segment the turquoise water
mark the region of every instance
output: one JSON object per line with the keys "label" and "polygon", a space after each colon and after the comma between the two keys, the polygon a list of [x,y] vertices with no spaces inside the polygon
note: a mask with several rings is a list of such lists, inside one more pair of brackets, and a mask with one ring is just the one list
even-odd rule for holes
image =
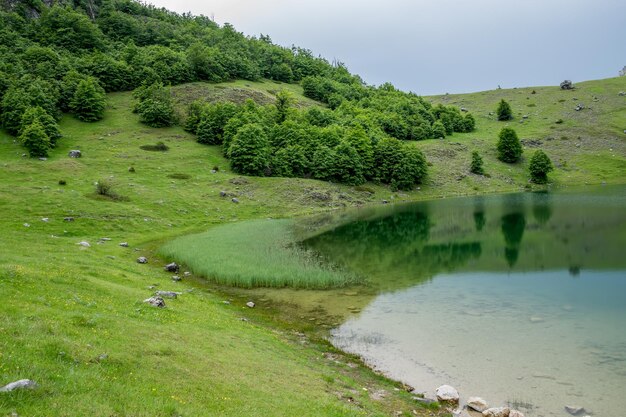
{"label": "turquoise water", "polygon": [[524,194],[446,200],[352,213],[349,220],[303,243],[329,261],[362,275],[378,293],[370,303],[332,332],[332,342],[344,350],[361,355],[370,365],[432,397],[434,388],[445,383],[456,387],[464,398],[478,394],[494,406],[509,404],[531,416],[566,416],[564,405],[580,406],[597,416],[619,416],[626,406],[626,187],[604,187],[581,192]]}

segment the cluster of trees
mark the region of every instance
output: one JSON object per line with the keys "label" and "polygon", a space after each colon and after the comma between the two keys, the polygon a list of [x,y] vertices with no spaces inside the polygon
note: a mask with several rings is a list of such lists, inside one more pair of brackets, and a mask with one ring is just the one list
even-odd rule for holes
{"label": "cluster of trees", "polygon": [[313,107],[306,109],[296,109],[289,105],[291,99],[287,93],[280,92],[274,105],[260,106],[250,100],[240,106],[230,103],[210,103],[195,102],[190,105],[185,128],[196,135],[199,143],[222,146],[224,155],[229,159],[233,170],[242,174],[260,176],[304,177],[356,185],[362,184],[368,180],[389,184],[395,189],[406,190],[421,182],[427,173],[427,163],[422,153],[414,146],[384,133],[375,121],[363,116],[352,117],[335,110]]}

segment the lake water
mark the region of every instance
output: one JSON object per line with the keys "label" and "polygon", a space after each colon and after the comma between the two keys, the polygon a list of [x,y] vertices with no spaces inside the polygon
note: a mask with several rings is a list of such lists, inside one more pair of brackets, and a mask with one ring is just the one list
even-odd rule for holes
{"label": "lake water", "polygon": [[332,342],[340,348],[359,355],[375,368],[432,396],[435,388],[443,383],[455,386],[464,398],[478,394],[494,406],[509,404],[530,416],[567,416],[564,405],[580,406],[595,416],[617,417],[626,411],[626,186],[608,186],[579,192],[531,193],[452,199],[354,212],[326,231],[302,243],[329,261],[365,277],[371,295],[344,323],[332,330]]}

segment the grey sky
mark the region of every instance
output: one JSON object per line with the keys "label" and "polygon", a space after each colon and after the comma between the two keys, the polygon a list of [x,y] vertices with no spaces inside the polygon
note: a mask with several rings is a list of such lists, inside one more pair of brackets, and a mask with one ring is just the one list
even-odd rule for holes
{"label": "grey sky", "polygon": [[425,95],[449,92],[466,92],[518,86],[555,85],[564,79],[579,81],[617,76],[618,71],[626,64],[626,0],[377,0],[212,0],[148,0],[153,4],[179,12],[190,11],[195,14],[213,15],[218,23],[232,22],[236,29],[248,35],[269,34],[275,43],[287,46],[294,44],[310,49],[330,60],[336,59],[345,63],[351,71],[361,75],[370,85],[389,81],[401,89]]}

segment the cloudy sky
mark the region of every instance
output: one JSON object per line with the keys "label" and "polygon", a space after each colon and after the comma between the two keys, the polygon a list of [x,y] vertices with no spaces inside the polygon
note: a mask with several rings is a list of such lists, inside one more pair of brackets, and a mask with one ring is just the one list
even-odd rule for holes
{"label": "cloudy sky", "polygon": [[350,70],[362,76],[368,84],[379,84],[389,81],[401,89],[424,95],[433,94],[479,91],[487,89],[557,84],[564,79],[579,81],[617,76],[619,70],[626,65],[626,0],[341,0],[147,0],[152,4],[175,11],[212,16],[219,23],[231,22],[236,29],[248,35],[268,34],[274,42],[285,46],[298,45],[312,50],[330,60],[336,59],[346,64]]}

